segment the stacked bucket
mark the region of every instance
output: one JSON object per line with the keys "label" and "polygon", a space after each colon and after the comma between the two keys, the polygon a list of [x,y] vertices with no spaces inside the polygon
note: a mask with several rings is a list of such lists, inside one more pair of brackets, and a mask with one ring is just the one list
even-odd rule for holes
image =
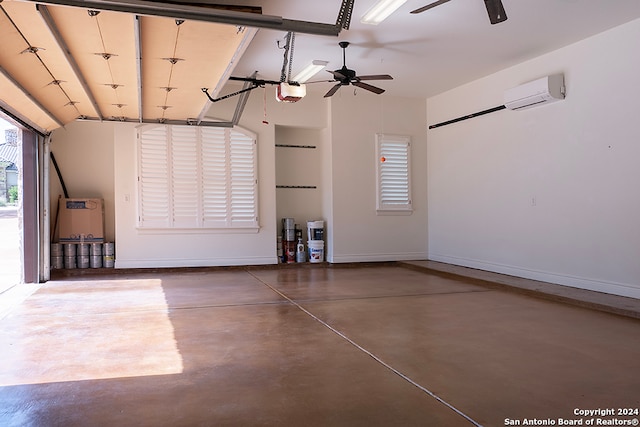
{"label": "stacked bucket", "polygon": [[285,263],[292,263],[296,262],[296,227],[294,218],[282,218],[282,261]]}
{"label": "stacked bucket", "polygon": [[51,258],[51,269],[100,268],[113,268],[115,263],[114,250],[114,243],[99,243],[52,243],[50,252]]}
{"label": "stacked bucket", "polygon": [[308,249],[308,258],[310,263],[318,263],[324,261],[324,221],[320,220],[307,222],[307,235],[308,239],[307,243]]}

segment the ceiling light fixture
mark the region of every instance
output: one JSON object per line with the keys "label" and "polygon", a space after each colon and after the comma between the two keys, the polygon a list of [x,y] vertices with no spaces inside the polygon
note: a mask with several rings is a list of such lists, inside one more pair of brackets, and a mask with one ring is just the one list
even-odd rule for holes
{"label": "ceiling light fixture", "polygon": [[314,60],[308,65],[291,80],[298,83],[303,83],[307,81],[316,74],[326,67],[329,61]]}
{"label": "ceiling light fixture", "polygon": [[387,18],[390,15],[394,12],[406,2],[406,0],[380,0],[363,15],[361,19],[361,23],[373,25],[377,25]]}

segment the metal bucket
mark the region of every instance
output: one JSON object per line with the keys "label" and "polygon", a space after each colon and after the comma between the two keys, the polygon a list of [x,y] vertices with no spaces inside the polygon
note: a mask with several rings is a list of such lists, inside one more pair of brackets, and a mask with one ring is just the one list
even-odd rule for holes
{"label": "metal bucket", "polygon": [[294,218],[283,218],[282,221],[282,229],[285,230],[291,229],[295,229],[295,222]]}
{"label": "metal bucket", "polygon": [[64,255],[63,249],[63,245],[59,243],[52,243],[51,246],[50,253],[51,257],[63,257]]}
{"label": "metal bucket", "polygon": [[115,244],[112,242],[107,242],[103,244],[103,250],[102,254],[104,255],[108,255],[113,256],[115,253]]}
{"label": "metal bucket", "polygon": [[52,269],[63,269],[64,267],[64,257],[60,255],[61,256],[52,256],[51,259],[51,265],[50,265]]}
{"label": "metal bucket", "polygon": [[64,251],[64,256],[67,257],[75,257],[77,253],[76,250],[77,245],[74,243],[66,243],[63,245]]}
{"label": "metal bucket", "polygon": [[87,255],[78,255],[77,258],[77,268],[83,269],[85,268],[89,268],[90,262],[90,257]]}
{"label": "metal bucket", "polygon": [[294,229],[286,229],[284,230],[283,231],[283,240],[288,241],[296,241],[296,230]]}
{"label": "metal bucket", "polygon": [[70,256],[65,256],[64,259],[64,268],[67,269],[75,269],[76,267],[76,256],[68,257]]}
{"label": "metal bucket", "polygon": [[101,256],[102,254],[102,250],[103,244],[101,243],[91,243],[90,246],[90,251],[89,255],[93,257],[94,256]]}
{"label": "metal bucket", "polygon": [[81,244],[77,244],[76,254],[79,256],[89,256],[90,248],[90,244],[88,243],[79,243]]}
{"label": "metal bucket", "polygon": [[90,267],[93,268],[101,268],[103,259],[102,255],[91,255],[90,258]]}
{"label": "metal bucket", "polygon": [[115,264],[115,259],[114,255],[103,255],[103,267],[106,268],[113,268]]}

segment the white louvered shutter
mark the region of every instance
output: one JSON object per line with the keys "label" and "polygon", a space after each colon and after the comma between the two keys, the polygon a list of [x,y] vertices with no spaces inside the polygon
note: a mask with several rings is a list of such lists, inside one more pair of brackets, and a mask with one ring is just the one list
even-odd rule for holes
{"label": "white louvered shutter", "polygon": [[229,217],[232,226],[248,226],[257,225],[257,206],[256,143],[255,139],[248,136],[242,133],[229,131],[230,142],[229,162],[230,178],[230,199],[231,203]]}
{"label": "white louvered shutter", "polygon": [[170,154],[171,176],[171,201],[173,228],[194,228],[199,226],[200,197],[199,172],[200,168],[199,161],[199,146],[196,127],[180,126],[174,126],[170,127],[171,135],[171,150]]}
{"label": "white louvered shutter", "polygon": [[177,229],[200,228],[258,228],[257,199],[257,146],[255,137],[245,132],[235,129],[211,127],[179,126],[157,126],[144,128],[138,133],[139,197],[139,217],[138,226],[142,228]]}
{"label": "white louvered shutter", "polygon": [[411,211],[410,158],[410,139],[404,136],[382,135],[381,134],[376,136],[377,142],[377,160],[378,164],[377,171],[377,211]]}
{"label": "white louvered shutter", "polygon": [[170,180],[169,166],[167,162],[169,147],[166,126],[159,126],[138,134],[138,166],[139,174],[138,178],[139,192],[138,202],[139,206],[139,216],[138,226],[143,227],[170,227],[170,201],[168,189]]}
{"label": "white louvered shutter", "polygon": [[203,167],[202,180],[203,222],[205,227],[225,227],[229,202],[227,195],[227,184],[229,180],[227,169],[227,159],[226,128],[203,128],[201,133],[202,137],[202,163]]}

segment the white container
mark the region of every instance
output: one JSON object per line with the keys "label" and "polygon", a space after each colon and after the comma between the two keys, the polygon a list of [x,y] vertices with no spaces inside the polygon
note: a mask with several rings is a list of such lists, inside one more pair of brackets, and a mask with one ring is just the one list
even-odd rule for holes
{"label": "white container", "polygon": [[307,236],[309,241],[322,241],[324,238],[324,221],[320,220],[314,221],[307,221]]}
{"label": "white container", "polygon": [[324,261],[324,240],[309,240],[308,242],[309,262],[314,263],[319,263]]}

